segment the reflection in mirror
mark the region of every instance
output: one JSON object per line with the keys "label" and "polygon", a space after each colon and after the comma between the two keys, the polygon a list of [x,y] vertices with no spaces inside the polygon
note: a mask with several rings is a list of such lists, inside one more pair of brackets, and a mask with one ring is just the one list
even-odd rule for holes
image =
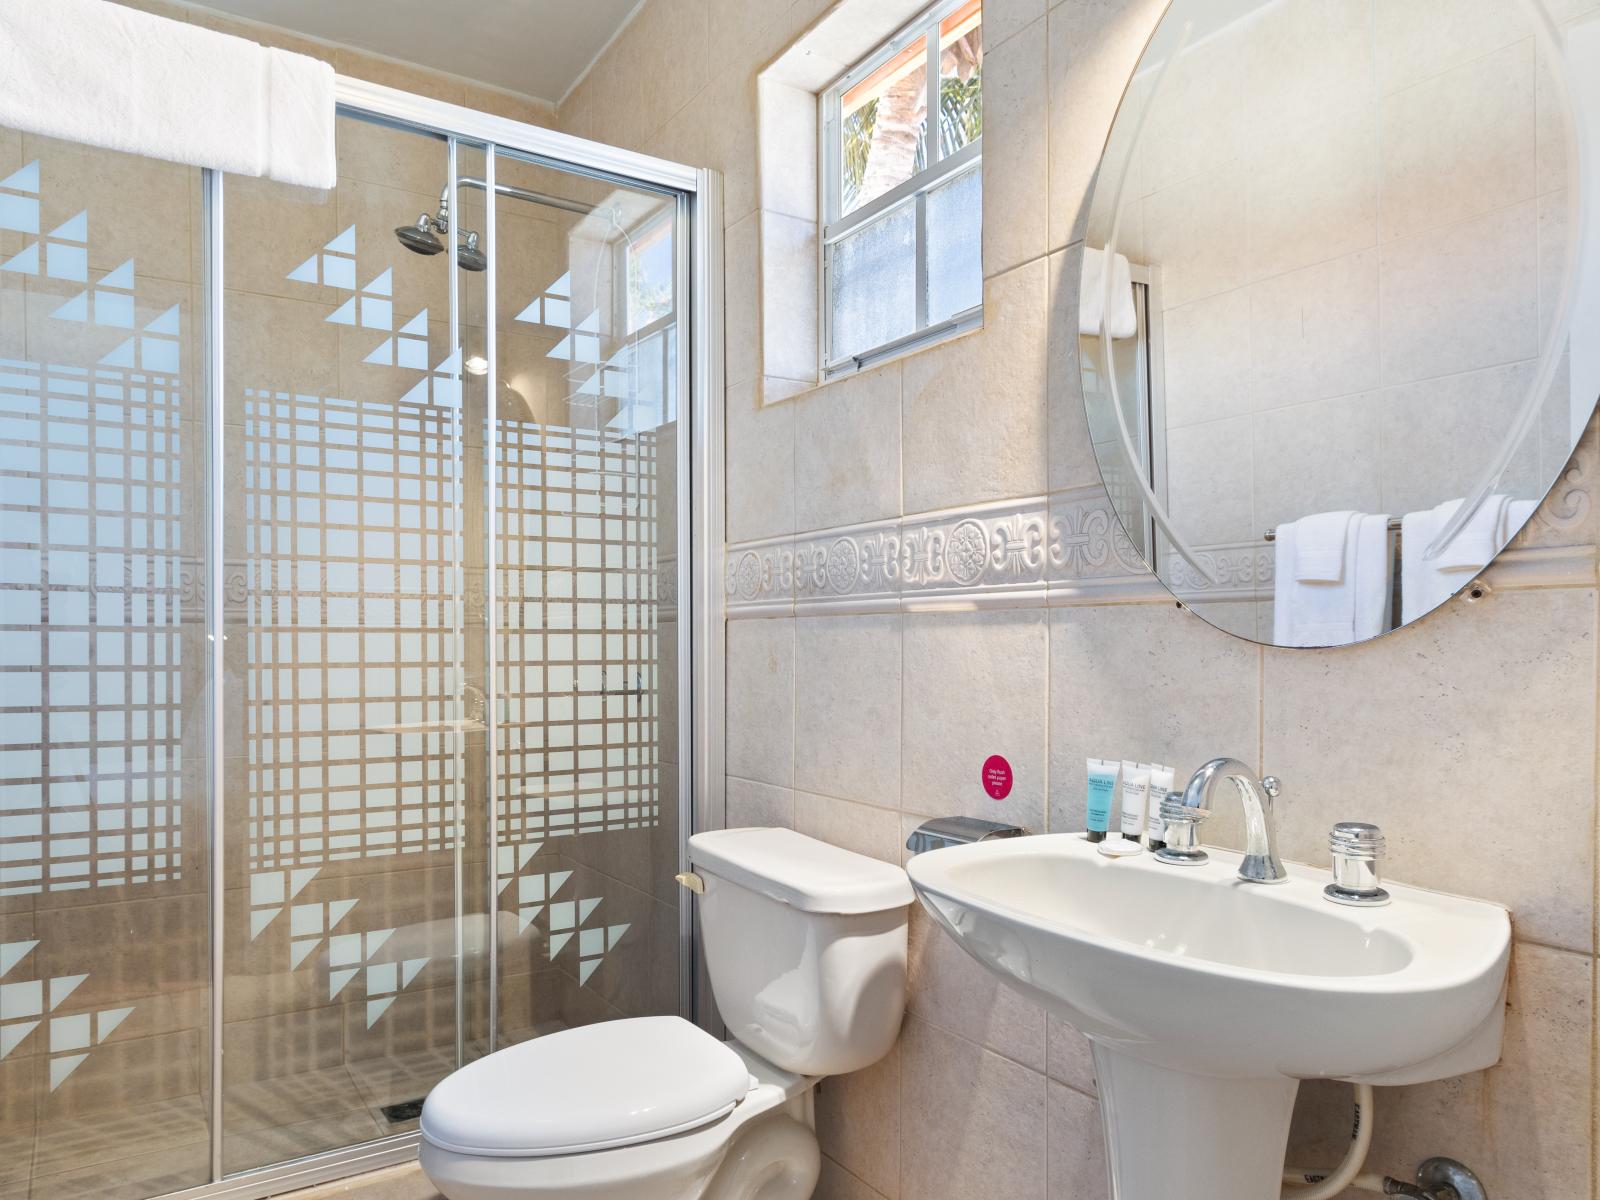
{"label": "reflection in mirror", "polygon": [[1567,329],[1594,328],[1596,272],[1586,271],[1578,200],[1596,167],[1576,121],[1600,39],[1600,19],[1553,25],[1539,0],[1443,0],[1426,6],[1366,0],[1174,0],[1130,81],[1103,155],[1087,226],[1080,301],[1081,372],[1091,435],[1107,489],[1131,541],[1176,596],[1215,625],[1246,638],[1280,645],[1325,646],[1364,641],[1424,615],[1476,578],[1521,528],[1565,466],[1600,394],[1600,375],[1584,350],[1569,355]]}

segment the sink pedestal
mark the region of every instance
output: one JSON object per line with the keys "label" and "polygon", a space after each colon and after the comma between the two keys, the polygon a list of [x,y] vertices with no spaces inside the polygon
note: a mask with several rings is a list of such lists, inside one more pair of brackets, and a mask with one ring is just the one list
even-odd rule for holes
{"label": "sink pedestal", "polygon": [[1091,1042],[1115,1200],[1279,1200],[1286,1148],[1298,1080],[1284,1078],[1244,1079],[1203,1076],[1155,1066],[1097,1042]]}

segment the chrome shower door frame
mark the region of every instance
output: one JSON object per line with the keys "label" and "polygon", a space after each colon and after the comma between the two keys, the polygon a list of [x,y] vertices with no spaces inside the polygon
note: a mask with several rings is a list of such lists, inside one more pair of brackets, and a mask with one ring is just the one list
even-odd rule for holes
{"label": "chrome shower door frame", "polygon": [[[724,808],[723,703],[723,411],[722,188],[719,174],[339,75],[335,93],[342,112],[450,139],[449,201],[455,208],[457,142],[482,146],[491,198],[496,151],[511,150],[562,169],[676,194],[679,238],[677,279],[686,329],[679,336],[677,478],[689,481],[688,502],[679,504],[675,577],[658,579],[658,593],[676,608],[679,722],[677,816],[679,869],[686,869],[686,841],[693,829],[720,826]],[[211,906],[211,1157],[213,1182],[171,1194],[162,1200],[253,1200],[415,1159],[419,1137],[412,1131],[229,1176],[222,1171],[223,1104],[224,874],[221,755],[213,754],[209,818],[213,858]],[[212,739],[220,741],[223,725],[223,610],[226,483],[222,436],[224,392],[223,323],[224,221],[222,175],[209,169],[204,173],[207,331],[205,380],[209,451],[208,614]],[[678,1009],[693,1020],[704,1006],[697,992],[693,909],[686,903],[679,910]],[[494,628],[496,562],[491,534],[487,569],[490,635],[486,751],[493,765],[498,735]],[[494,203],[489,202],[486,229],[491,255],[487,278],[490,429],[494,429],[495,331]],[[491,1046],[495,1035],[497,937],[489,938]],[[491,812],[488,895],[497,894],[497,822]],[[451,270],[451,334],[459,346],[456,272]],[[494,464],[490,457],[488,529],[494,530]]]}

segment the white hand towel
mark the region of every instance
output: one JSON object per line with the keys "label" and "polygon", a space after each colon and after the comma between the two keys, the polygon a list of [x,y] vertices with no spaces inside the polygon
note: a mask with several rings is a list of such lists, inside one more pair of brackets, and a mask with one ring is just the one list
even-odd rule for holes
{"label": "white hand towel", "polygon": [[281,182],[324,189],[333,187],[337,181],[335,121],[334,71],[329,64],[310,57],[274,48],[267,48],[269,92],[267,111],[268,123],[268,153],[265,175]]}
{"label": "white hand towel", "polygon": [[1392,582],[1392,556],[1389,549],[1387,514],[1345,514],[1338,579],[1303,582],[1296,577],[1296,563],[1308,523],[1329,514],[1280,525],[1275,532],[1274,639],[1276,644],[1298,646],[1338,646],[1375,636],[1387,627],[1388,599]]}
{"label": "white hand towel", "polygon": [[[1426,560],[1436,571],[1480,571],[1495,557],[1504,541],[1506,509],[1510,499],[1507,495],[1497,493],[1486,497],[1465,524],[1451,540],[1432,560]],[[1456,499],[1439,506],[1437,510],[1448,509],[1440,523],[1440,529],[1465,501]]]}
{"label": "white hand towel", "polygon": [[[0,1],[0,124],[45,136],[244,175],[282,177],[287,181],[329,188],[336,182],[333,155],[333,71],[327,64],[261,47],[255,43],[100,0]],[[315,137],[318,144],[297,144]]]}
{"label": "white hand towel", "polygon": [[1486,567],[1532,515],[1537,503],[1496,494],[1487,498],[1470,521],[1435,560],[1425,560],[1423,554],[1464,500],[1458,498],[1402,518],[1402,622],[1409,623],[1445,602],[1471,579],[1474,573]]}
{"label": "white hand towel", "polygon": [[1360,515],[1351,511],[1337,511],[1309,516],[1297,522],[1294,578],[1301,583],[1318,582],[1338,583],[1343,579],[1350,523]]}
{"label": "white hand towel", "polygon": [[[1106,256],[1102,250],[1084,247],[1080,291],[1080,334],[1087,336],[1100,336],[1105,318],[1105,304],[1104,275]],[[1112,256],[1112,289],[1110,319],[1110,335],[1114,340],[1134,337],[1138,330],[1131,277],[1131,266],[1126,256],[1119,253]]]}

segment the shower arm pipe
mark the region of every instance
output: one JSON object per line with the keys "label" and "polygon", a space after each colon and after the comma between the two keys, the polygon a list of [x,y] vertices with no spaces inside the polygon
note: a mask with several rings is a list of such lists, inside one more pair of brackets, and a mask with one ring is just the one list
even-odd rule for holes
{"label": "shower arm pipe", "polygon": [[[1186,47],[1193,30],[1193,21],[1185,23],[1179,43],[1161,66],[1152,84],[1150,93],[1135,125],[1129,153],[1121,163],[1113,196],[1112,228],[1102,251],[1102,299],[1100,335],[1112,407],[1122,448],[1150,515],[1181,557],[1209,584],[1217,583],[1215,575],[1177,531],[1141,467],[1123,409],[1114,364],[1110,317],[1114,287],[1112,264],[1120,231],[1123,194],[1134,149],[1139,144],[1145,125],[1159,95],[1168,72]],[[1156,547],[1151,545],[1151,568],[1160,575]]]}
{"label": "shower arm pipe", "polygon": [[1578,250],[1566,264],[1559,304],[1539,361],[1539,368],[1511,428],[1485,472],[1423,552],[1424,562],[1437,558],[1472,519],[1496,485],[1529,434],[1560,364],[1559,348],[1566,342],[1577,290],[1577,264],[1582,261],[1590,222],[1580,199],[1586,158],[1583,152],[1592,139],[1579,135],[1587,115],[1573,100],[1565,69],[1566,63],[1561,37],[1542,0],[1520,0],[1534,26],[1536,42],[1553,69],[1549,72],[1572,119],[1567,126],[1567,161],[1574,165],[1575,183],[1567,188],[1568,219]]}
{"label": "shower arm pipe", "polygon": [[[494,194],[506,196],[580,215],[588,215],[594,211],[594,206],[497,181],[493,185]],[[457,189],[465,188],[488,189],[487,181],[475,177],[463,176],[456,180]],[[448,217],[449,209],[449,184],[440,192],[439,205],[441,215]]]}

